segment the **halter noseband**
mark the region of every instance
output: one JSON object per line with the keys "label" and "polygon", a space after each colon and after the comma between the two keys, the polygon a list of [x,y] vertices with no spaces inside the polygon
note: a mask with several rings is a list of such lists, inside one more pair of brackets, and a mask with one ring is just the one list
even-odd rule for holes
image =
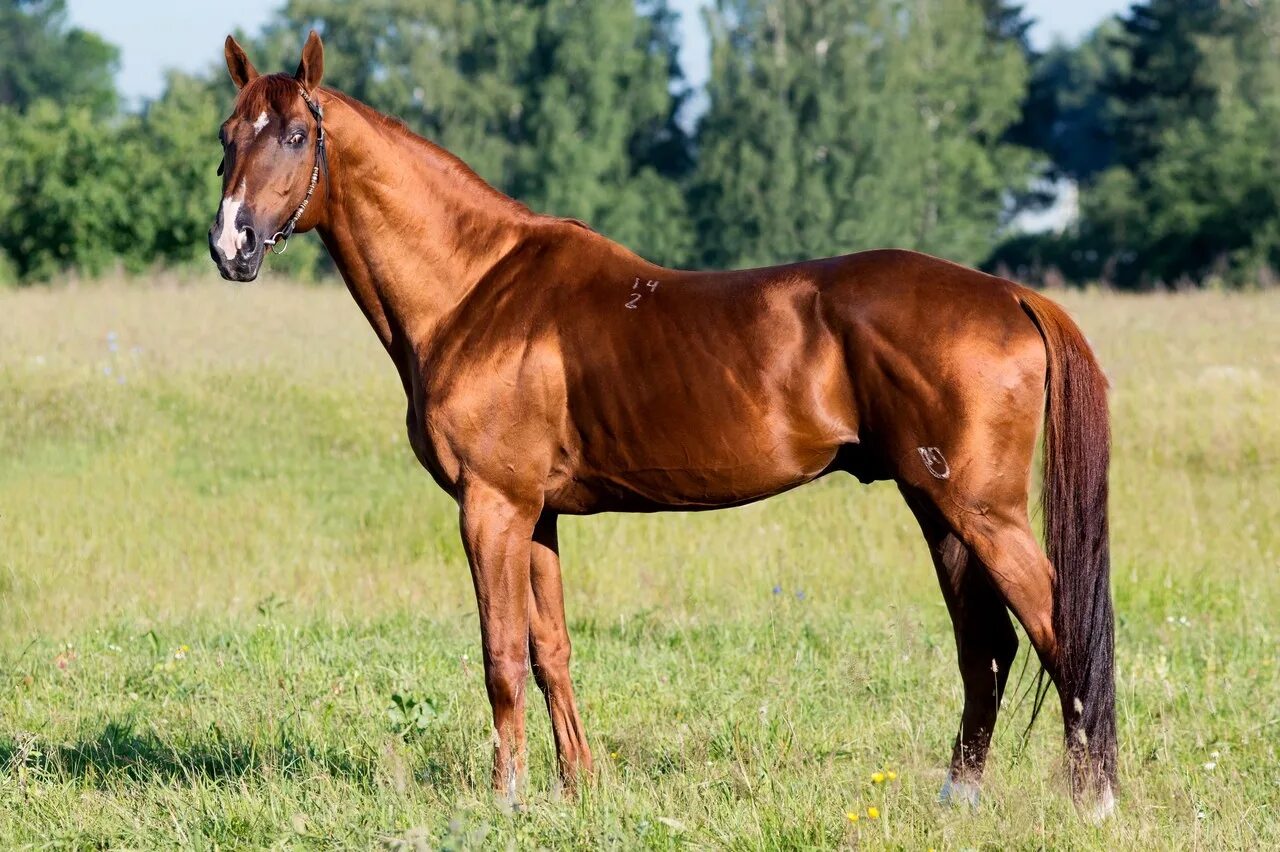
{"label": "halter noseband", "polygon": [[[322,165],[325,161],[325,134],[323,124],[323,108],[311,98],[303,88],[299,86],[299,93],[315,120],[317,129],[317,138],[314,164],[307,191],[301,203],[282,229],[263,243],[275,254],[283,254],[287,249],[287,243],[313,195],[317,185]],[[278,243],[283,247],[278,251],[273,247]]]}

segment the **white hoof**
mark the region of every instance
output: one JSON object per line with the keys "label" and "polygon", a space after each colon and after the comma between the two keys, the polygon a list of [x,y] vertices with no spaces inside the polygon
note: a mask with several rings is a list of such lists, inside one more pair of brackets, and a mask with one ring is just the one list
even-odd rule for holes
{"label": "white hoof", "polygon": [[963,807],[970,809],[974,809],[978,806],[980,789],[977,783],[956,780],[949,776],[942,787],[939,794],[939,800],[941,804]]}
{"label": "white hoof", "polygon": [[1081,806],[1080,811],[1083,819],[1090,824],[1099,825],[1105,822],[1114,815],[1116,808],[1115,798],[1109,782],[1103,782],[1102,788],[1096,800],[1091,804]]}

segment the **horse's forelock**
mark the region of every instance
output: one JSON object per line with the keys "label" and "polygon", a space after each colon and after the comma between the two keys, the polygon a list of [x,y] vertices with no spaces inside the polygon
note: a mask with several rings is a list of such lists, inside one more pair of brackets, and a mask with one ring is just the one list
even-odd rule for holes
{"label": "horse's forelock", "polygon": [[246,120],[252,121],[263,112],[285,115],[295,105],[301,103],[299,96],[299,85],[294,76],[286,73],[277,73],[259,77],[241,90],[236,102],[235,113]]}

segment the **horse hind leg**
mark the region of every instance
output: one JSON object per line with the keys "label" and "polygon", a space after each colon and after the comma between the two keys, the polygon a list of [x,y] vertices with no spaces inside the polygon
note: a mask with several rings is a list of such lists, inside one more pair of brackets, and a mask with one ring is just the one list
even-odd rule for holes
{"label": "horse hind leg", "polygon": [[1065,684],[1060,666],[1059,641],[1054,625],[1055,572],[1031,529],[1024,508],[995,504],[987,506],[980,512],[971,511],[952,501],[946,504],[948,519],[960,540],[968,546],[974,562],[983,566],[992,587],[1021,623],[1043,666],[1058,690],[1066,727],[1066,743],[1070,764],[1072,791],[1083,816],[1094,823],[1107,819],[1115,810],[1115,800],[1107,757],[1114,754],[1114,732],[1109,740],[1091,742],[1070,720],[1083,716],[1088,709],[1069,684]]}
{"label": "horse hind leg", "polygon": [[916,517],[929,547],[943,596],[952,619],[957,651],[957,660],[964,687],[964,705],[959,729],[956,736],[950,768],[939,798],[944,803],[973,807],[978,804],[980,785],[1010,668],[1017,652],[1018,640],[1004,602],[987,577],[987,571],[928,502],[903,489],[903,494]]}
{"label": "horse hind leg", "polygon": [[1017,643],[1008,612],[1018,618],[1047,672],[1057,682],[1053,571],[1031,530],[1027,512],[1029,476],[1039,414],[1041,377],[1032,372],[1013,376],[1006,385],[1022,391],[1013,393],[987,388],[970,395],[970,413],[960,420],[964,427],[939,436],[915,451],[902,449],[896,478],[929,541],[955,625],[960,665],[965,682],[966,709],[951,777],[951,798],[975,792],[965,785],[976,785]]}
{"label": "horse hind leg", "polygon": [[[1113,810],[1116,755],[1112,607],[1110,599],[1106,507],[1108,451],[1106,383],[1081,334],[1059,308],[1027,291],[1021,300],[1033,323],[1009,322],[995,329],[999,352],[977,338],[958,342],[950,351],[973,350],[963,357],[975,366],[969,370],[952,358],[932,372],[949,376],[947,382],[923,383],[914,406],[899,402],[896,428],[880,436],[898,483],[936,512],[970,553],[970,571],[977,563],[994,591],[1018,619],[1058,691],[1062,706],[1073,798],[1087,820],[1104,819]],[[1045,448],[1044,503],[1047,546],[1056,563],[1052,564],[1031,529],[1028,514],[1030,471],[1042,422]]]}
{"label": "horse hind leg", "polygon": [[1098,823],[1110,817],[1116,808],[1112,784],[1115,744],[1113,727],[1100,742],[1090,742],[1083,728],[1071,721],[1085,715],[1087,708],[1071,683],[1066,681],[1061,664],[1059,640],[1054,627],[1054,570],[1026,521],[1000,521],[992,528],[979,533],[970,532],[966,534],[976,555],[986,564],[993,583],[1022,623],[1044,667],[1058,690],[1064,719],[1072,792],[1082,816],[1090,822]]}

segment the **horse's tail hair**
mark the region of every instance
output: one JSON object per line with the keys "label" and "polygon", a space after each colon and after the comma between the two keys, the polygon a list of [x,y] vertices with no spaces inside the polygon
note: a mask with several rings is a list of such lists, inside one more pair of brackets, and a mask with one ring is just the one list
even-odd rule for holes
{"label": "horse's tail hair", "polygon": [[1100,790],[1102,781],[1114,783],[1116,763],[1114,652],[1114,620],[1109,578],[1108,483],[1110,437],[1106,379],[1082,332],[1058,304],[1032,290],[1020,292],[1021,304],[1040,330],[1047,350],[1047,394],[1043,448],[1044,468],[1042,497],[1047,555],[1055,571],[1052,623],[1056,640],[1056,658],[1050,662],[1062,703],[1067,746],[1073,760],[1072,785],[1078,795],[1086,785]]}

